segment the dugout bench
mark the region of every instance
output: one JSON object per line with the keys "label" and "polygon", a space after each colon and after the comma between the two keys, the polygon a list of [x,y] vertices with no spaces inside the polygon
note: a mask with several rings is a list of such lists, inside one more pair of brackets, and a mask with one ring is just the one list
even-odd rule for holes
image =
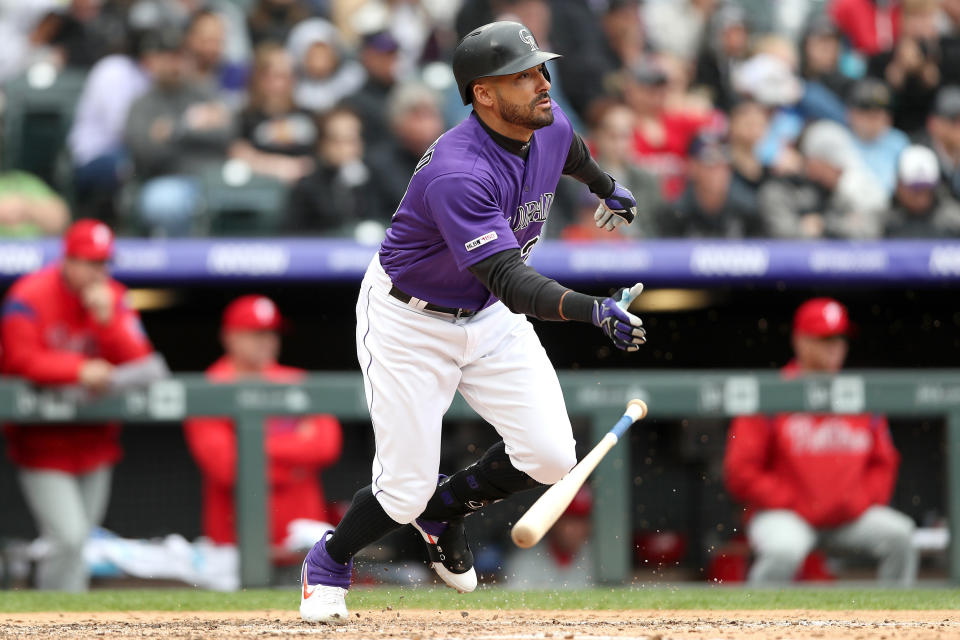
{"label": "dugout bench", "polygon": [[[600,439],[622,414],[628,400],[635,397],[645,400],[651,411],[647,420],[662,418],[719,418],[759,412],[806,411],[844,413],[879,412],[897,416],[946,416],[947,506],[950,532],[960,532],[960,370],[846,371],[835,377],[809,377],[785,382],[776,372],[710,371],[636,371],[631,375],[607,371],[560,372],[569,414],[591,420],[591,445]],[[57,390],[40,390],[13,378],[0,378],[0,422],[24,423],[90,421],[178,422],[190,415],[230,416],[236,421],[238,446],[237,517],[241,582],[244,587],[268,586],[270,573],[262,424],[266,416],[315,412],[333,413],[343,420],[363,420],[368,417],[361,378],[356,373],[315,373],[300,384],[282,385],[259,383],[210,384],[199,374],[182,375],[154,383],[150,387],[79,404]],[[632,552],[629,449],[622,442],[608,454],[594,474],[595,555],[599,580],[610,583],[622,582],[630,575]],[[960,536],[953,535],[948,550],[951,583],[960,585]],[[476,416],[459,395],[447,415],[451,418],[467,418]],[[644,429],[642,421],[632,428]]]}

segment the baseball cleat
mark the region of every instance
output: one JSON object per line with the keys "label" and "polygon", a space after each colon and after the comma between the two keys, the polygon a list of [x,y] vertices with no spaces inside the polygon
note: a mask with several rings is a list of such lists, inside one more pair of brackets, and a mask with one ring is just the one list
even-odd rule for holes
{"label": "baseball cleat", "polygon": [[470,593],[477,587],[477,577],[474,567],[474,559],[467,542],[462,517],[449,523],[417,519],[411,523],[425,541],[430,559],[430,566],[446,584],[461,593]]}
{"label": "baseball cleat", "polygon": [[304,560],[301,573],[302,590],[300,608],[301,617],[305,622],[340,624],[347,622],[348,614],[345,599],[350,584],[352,571],[352,559],[346,564],[337,563],[326,552],[325,541],[332,531],[328,531],[314,546]]}

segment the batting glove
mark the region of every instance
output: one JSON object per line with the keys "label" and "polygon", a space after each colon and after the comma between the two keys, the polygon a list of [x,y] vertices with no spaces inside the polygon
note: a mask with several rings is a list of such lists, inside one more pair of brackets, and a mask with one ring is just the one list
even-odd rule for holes
{"label": "batting glove", "polygon": [[632,193],[627,189],[614,181],[614,189],[610,196],[602,200],[595,213],[594,217],[598,228],[604,228],[608,231],[612,231],[619,225],[623,223],[631,224],[636,216],[636,200]]}
{"label": "batting glove", "polygon": [[593,324],[601,329],[611,340],[618,349],[630,352],[638,350],[640,345],[645,344],[645,331],[640,318],[627,311],[630,302],[642,292],[643,286],[640,282],[628,290],[622,289],[612,296],[604,299],[595,301],[592,317]]}

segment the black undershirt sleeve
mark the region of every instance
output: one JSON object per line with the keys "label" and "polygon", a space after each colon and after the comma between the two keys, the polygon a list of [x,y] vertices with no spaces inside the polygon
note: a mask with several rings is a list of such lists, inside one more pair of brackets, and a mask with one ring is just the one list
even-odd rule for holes
{"label": "black undershirt sleeve", "polygon": [[591,323],[595,303],[599,298],[570,290],[555,281],[540,274],[522,261],[519,249],[509,249],[497,253],[469,267],[470,272],[514,313],[520,313],[543,320],[572,320]]}
{"label": "black undershirt sleeve", "polygon": [[563,175],[569,175],[587,185],[591,192],[602,198],[608,198],[613,192],[615,187],[613,179],[600,168],[598,164],[592,157],[586,144],[578,134],[574,133],[570,148],[563,169]]}

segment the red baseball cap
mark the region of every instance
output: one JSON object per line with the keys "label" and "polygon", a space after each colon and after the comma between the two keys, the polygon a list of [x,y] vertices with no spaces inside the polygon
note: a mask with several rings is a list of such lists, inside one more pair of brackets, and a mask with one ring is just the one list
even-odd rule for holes
{"label": "red baseball cap", "polygon": [[80,219],[71,225],[64,235],[63,244],[64,256],[95,261],[104,261],[110,259],[113,253],[114,245],[114,235],[109,226],[99,220],[89,219]]}
{"label": "red baseball cap", "polygon": [[847,310],[841,303],[831,298],[813,298],[805,302],[797,309],[794,319],[793,330],[795,334],[805,335],[817,337],[827,337],[850,334],[851,326]]}
{"label": "red baseball cap", "polygon": [[223,330],[271,330],[275,331],[283,329],[286,323],[273,301],[263,295],[245,295],[231,302],[224,311],[222,325]]}

